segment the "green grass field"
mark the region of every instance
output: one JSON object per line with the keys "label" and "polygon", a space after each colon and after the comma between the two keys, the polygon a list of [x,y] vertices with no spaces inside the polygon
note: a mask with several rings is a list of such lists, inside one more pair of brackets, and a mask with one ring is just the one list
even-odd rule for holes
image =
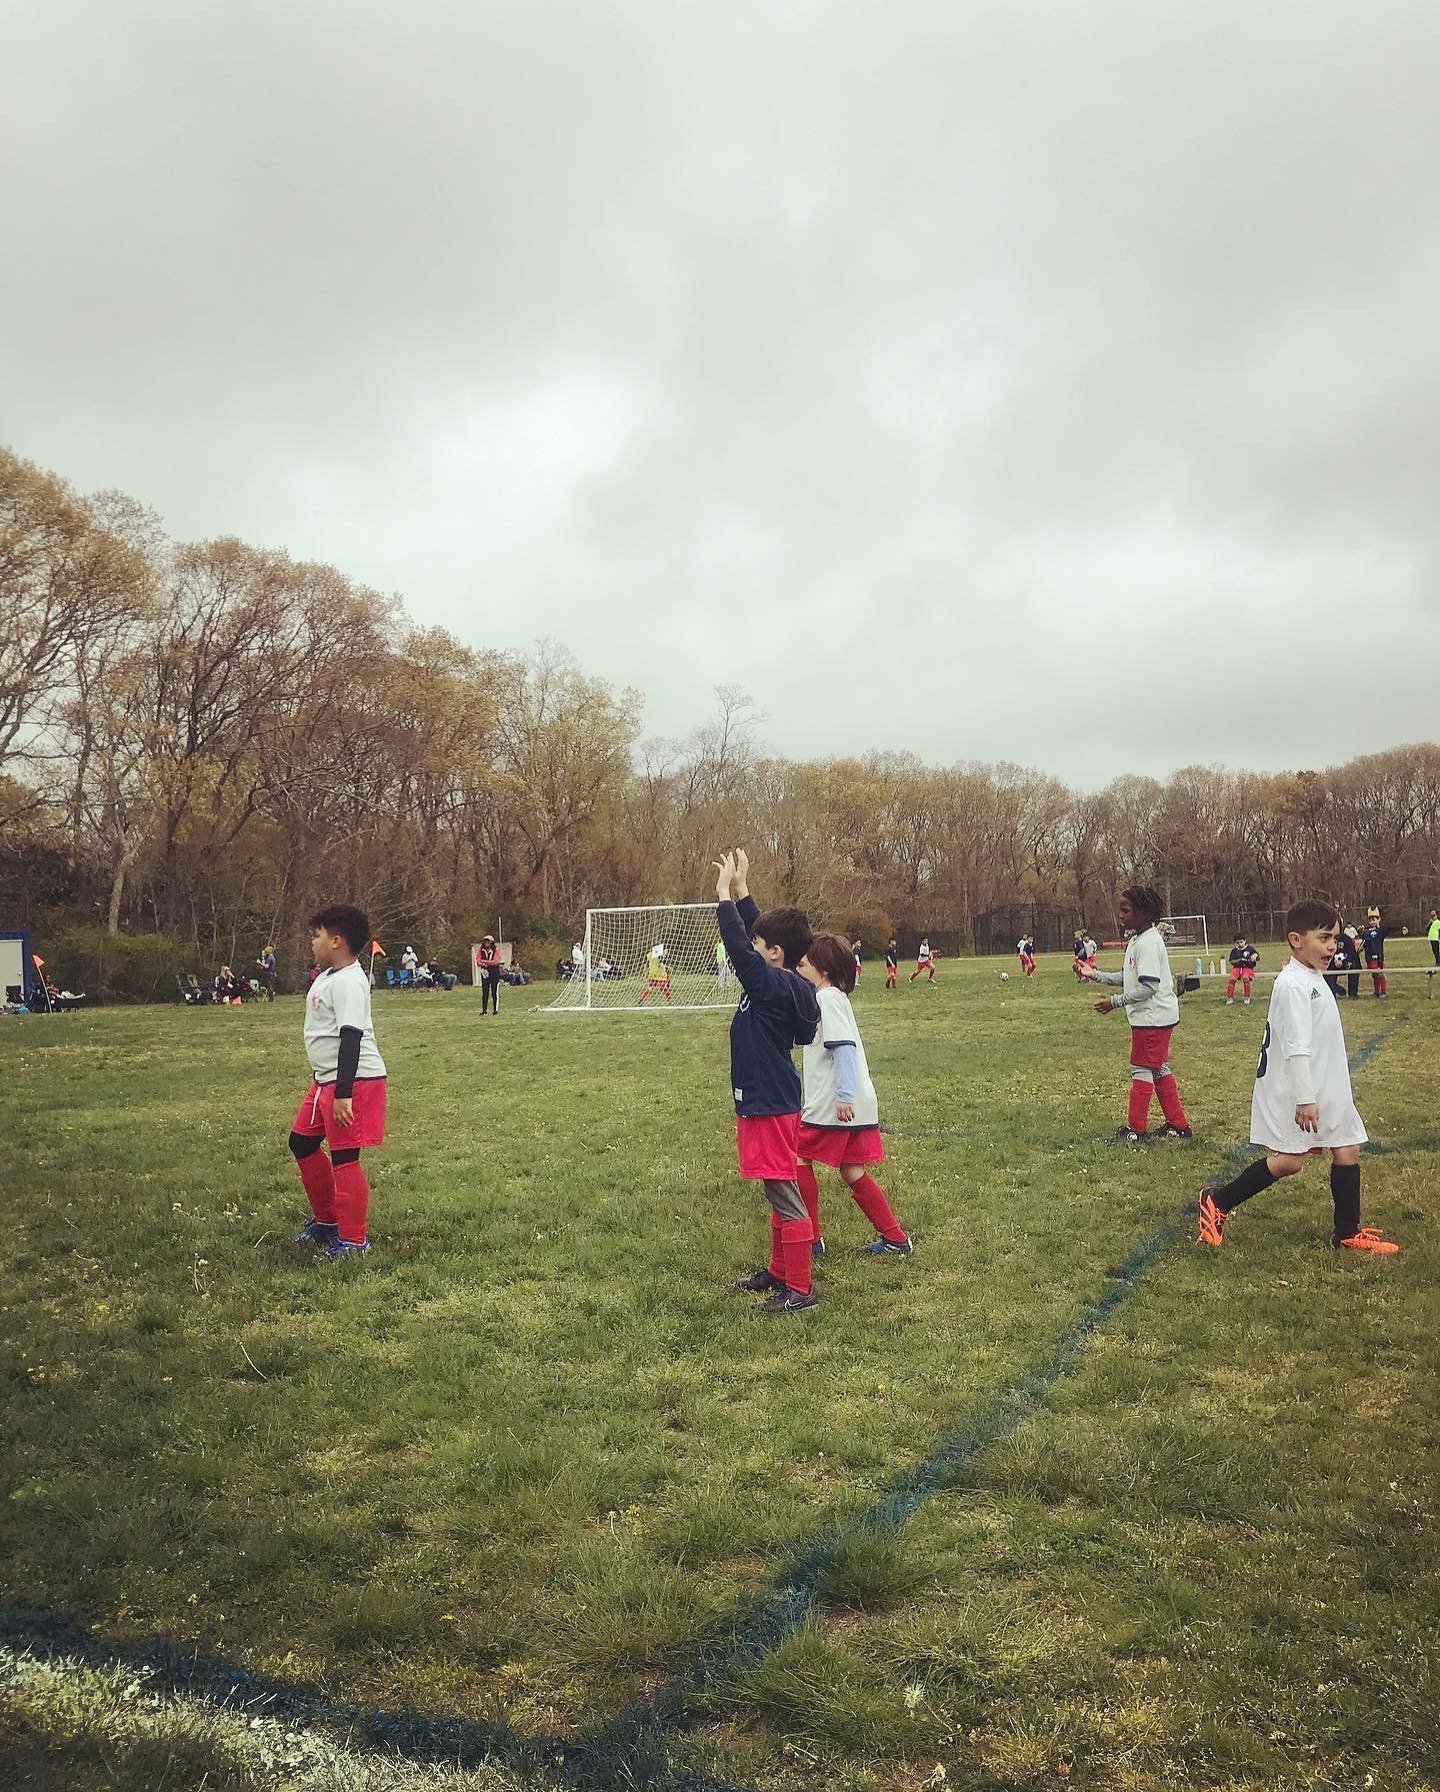
{"label": "green grass field", "polygon": [[[866,1223],[831,1177],[817,1311],[769,1322],[730,1283],[764,1259],[764,1200],[735,1176],[724,1015],[539,1016],[513,999],[498,1022],[480,1019],[478,992],[376,998],[376,1029],[391,1072],[391,1139],[372,1159],[372,1255],[336,1270],[287,1245],[306,1211],[284,1138],[305,1083],[298,999],[238,1011],[124,1010],[0,1023],[5,1207],[3,1579],[11,1605],[77,1617],[109,1639],[168,1633],[346,1698],[507,1723],[524,1735],[590,1732],[676,1674],[828,1527],[845,1526],[971,1418],[1041,1369],[1137,1246],[1174,1223],[1177,1235],[1035,1406],[996,1431],[897,1532],[860,1531],[826,1565],[821,1601],[764,1659],[713,1677],[668,1745],[672,1760],[739,1786],[1418,1788],[1440,1783],[1437,1323],[1438,1002],[1421,977],[1396,978],[1390,1003],[1341,1004],[1351,1049],[1385,1035],[1354,1079],[1377,1148],[1364,1159],[1365,1216],[1404,1244],[1388,1262],[1331,1252],[1327,1176],[1318,1164],[1236,1215],[1223,1253],[1202,1252],[1175,1222],[1201,1182],[1243,1146],[1263,1007],[1224,1009],[1216,984],[1187,999],[1174,1056],[1198,1139],[1129,1153],[1108,1143],[1126,1097],[1125,1021],[1099,1018],[1057,955],[1028,988],[994,961],[942,963],[940,984],[884,992],[873,964],[856,996],[891,1152],[882,1180],[918,1244],[912,1261],[860,1258]],[[160,1787],[273,1785],[218,1755],[104,1747],[12,1698],[0,1723],[15,1785]],[[1392,962],[1420,964],[1423,943],[1401,942]]]}

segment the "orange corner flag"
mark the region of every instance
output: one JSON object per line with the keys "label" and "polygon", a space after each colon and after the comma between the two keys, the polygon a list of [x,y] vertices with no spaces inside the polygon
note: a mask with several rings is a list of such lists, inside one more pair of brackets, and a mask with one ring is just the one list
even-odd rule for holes
{"label": "orange corner flag", "polygon": [[379,941],[372,939],[371,950],[372,956],[387,956]]}
{"label": "orange corner flag", "polygon": [[36,968],[43,968],[46,961],[38,955],[32,953],[32,961]]}

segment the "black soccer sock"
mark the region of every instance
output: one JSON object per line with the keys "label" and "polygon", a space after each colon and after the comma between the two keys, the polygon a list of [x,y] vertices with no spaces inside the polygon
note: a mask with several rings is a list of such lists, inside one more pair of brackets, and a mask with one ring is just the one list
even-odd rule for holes
{"label": "black soccer sock", "polygon": [[1360,1164],[1343,1165],[1332,1162],[1330,1180],[1334,1211],[1334,1243],[1355,1236],[1360,1229]]}
{"label": "black soccer sock", "polygon": [[1272,1186],[1277,1179],[1269,1170],[1267,1159],[1263,1157],[1254,1161],[1232,1181],[1214,1194],[1215,1203],[1221,1212],[1228,1213],[1235,1207]]}

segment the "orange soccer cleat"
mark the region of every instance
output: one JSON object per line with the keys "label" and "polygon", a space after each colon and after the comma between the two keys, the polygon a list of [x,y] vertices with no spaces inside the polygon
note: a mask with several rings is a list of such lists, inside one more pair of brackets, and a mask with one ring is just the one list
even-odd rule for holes
{"label": "orange soccer cleat", "polygon": [[1196,1241],[1219,1249],[1223,1244],[1223,1234],[1226,1215],[1218,1206],[1210,1189],[1202,1189],[1199,1196],[1199,1229]]}
{"label": "orange soccer cleat", "polygon": [[1400,1247],[1393,1242],[1386,1240],[1380,1230],[1372,1227],[1362,1227],[1357,1233],[1351,1236],[1335,1240],[1336,1247],[1369,1252],[1375,1254],[1398,1254]]}

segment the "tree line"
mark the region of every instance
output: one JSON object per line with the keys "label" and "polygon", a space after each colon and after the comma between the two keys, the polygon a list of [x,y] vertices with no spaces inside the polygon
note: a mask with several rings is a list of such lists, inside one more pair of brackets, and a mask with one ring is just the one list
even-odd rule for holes
{"label": "tree line", "polygon": [[477,649],[409,619],[401,603],[324,566],[231,539],[176,544],[147,509],[120,493],[79,494],[59,477],[0,450],[0,926],[102,941],[149,936],[195,963],[249,959],[252,944],[272,938],[298,968],[305,914],[325,899],[363,900],[379,933],[456,955],[497,921],[543,964],[590,907],[704,899],[707,867],[720,843],[748,842],[759,888],[871,941],[922,929],[986,949],[1022,924],[1056,945],[1080,919],[1108,927],[1118,886],[1140,880],[1162,889],[1169,909],[1263,934],[1297,891],[1323,893],[1351,912],[1373,901],[1410,917],[1436,899],[1440,830],[1440,744],[1402,746],[1329,768],[1267,774],[1189,766],[1163,781],[1128,774],[1087,794],[1042,771],[1002,762],[930,766],[900,751],[825,762],[784,760],[765,751],[751,703],[736,689],[718,690],[714,715],[682,740],[641,739],[642,696],[588,675],[562,647],[544,643],[528,656]]}

